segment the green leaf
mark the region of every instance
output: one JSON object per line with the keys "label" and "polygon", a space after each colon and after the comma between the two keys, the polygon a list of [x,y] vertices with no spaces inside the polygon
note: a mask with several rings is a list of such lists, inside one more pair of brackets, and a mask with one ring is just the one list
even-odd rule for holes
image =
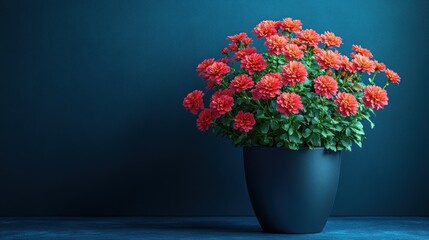
{"label": "green leaf", "polygon": [[293,128],[289,128],[288,133],[290,135],[292,135],[294,131],[293,132]]}
{"label": "green leaf", "polygon": [[302,134],[304,138],[308,138],[310,136],[311,132],[312,131],[308,128],[306,128]]}
{"label": "green leaf", "polygon": [[353,142],[349,139],[343,139],[342,138],[341,143],[345,148],[347,148],[351,147],[352,143]]}
{"label": "green leaf", "polygon": [[362,146],[362,142],[360,141],[354,141],[361,149]]}
{"label": "green leaf", "polygon": [[375,124],[371,121],[369,117],[365,115],[362,116],[370,123],[371,130],[373,127],[374,129]]}
{"label": "green leaf", "polygon": [[351,135],[351,131],[350,128],[347,128],[345,132],[346,134],[346,136],[350,136]]}
{"label": "green leaf", "polygon": [[304,116],[300,115],[296,115],[294,118],[295,123],[296,122],[300,122],[299,123],[303,121],[304,120]]}
{"label": "green leaf", "polygon": [[339,132],[343,130],[343,127],[339,125],[336,125],[334,128],[335,130]]}
{"label": "green leaf", "polygon": [[353,126],[357,128],[358,129],[363,129],[363,126],[361,122],[357,121],[356,121]]}
{"label": "green leaf", "polygon": [[316,117],[314,117],[312,120],[313,125],[314,124],[316,124],[320,123],[320,120]]}
{"label": "green leaf", "polygon": [[288,134],[284,133],[285,134],[281,134],[279,137],[280,140],[285,141],[288,139]]}
{"label": "green leaf", "polygon": [[326,141],[325,148],[330,149],[334,151],[338,150],[337,149],[334,142],[330,141],[328,141],[327,143]]}
{"label": "green leaf", "polygon": [[241,143],[243,139],[248,135],[246,134],[242,134],[232,142],[236,145],[237,145]]}
{"label": "green leaf", "polygon": [[299,146],[296,144],[289,144],[289,148],[293,150],[299,150]]}
{"label": "green leaf", "polygon": [[268,121],[264,122],[261,126],[261,132],[264,134],[268,133],[270,127],[270,123],[271,122]]}
{"label": "green leaf", "polygon": [[298,132],[294,132],[289,138],[289,140],[293,143],[301,143],[300,134],[299,136]]}
{"label": "green leaf", "polygon": [[281,126],[282,129],[286,131],[288,131],[288,130],[290,126],[289,124],[285,124]]}
{"label": "green leaf", "polygon": [[278,123],[274,120],[271,120],[270,123],[271,129],[275,130],[274,131],[278,129],[279,127]]}
{"label": "green leaf", "polygon": [[256,114],[256,118],[265,118],[265,112],[260,110],[257,110]]}
{"label": "green leaf", "polygon": [[321,144],[320,135],[316,133],[313,132],[310,137],[310,142],[312,143],[313,147],[317,147],[321,146]]}

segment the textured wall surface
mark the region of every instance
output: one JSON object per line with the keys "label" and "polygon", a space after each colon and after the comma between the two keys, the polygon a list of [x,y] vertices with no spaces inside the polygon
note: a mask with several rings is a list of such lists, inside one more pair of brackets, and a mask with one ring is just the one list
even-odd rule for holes
{"label": "textured wall surface", "polygon": [[402,75],[402,83],[389,89],[389,106],[375,117],[376,128],[368,132],[363,148],[344,153],[340,184],[333,214],[341,215],[429,215],[429,161],[427,155],[429,86],[427,65],[429,36],[427,14],[429,7],[426,1],[297,1],[162,1],[104,1],[100,0],[30,1],[2,1],[0,7],[0,216],[103,215],[244,215],[253,214],[245,185],[241,149],[234,148],[230,142],[195,129],[195,117],[184,110],[180,104],[187,92],[205,86],[195,72],[196,65],[206,57],[220,57],[219,51],[227,44],[225,37],[242,31],[249,31],[263,19],[281,19],[288,16],[302,20],[305,27],[321,32],[329,30],[343,37],[342,53],[349,52],[351,45],[356,43],[372,50],[374,56]]}

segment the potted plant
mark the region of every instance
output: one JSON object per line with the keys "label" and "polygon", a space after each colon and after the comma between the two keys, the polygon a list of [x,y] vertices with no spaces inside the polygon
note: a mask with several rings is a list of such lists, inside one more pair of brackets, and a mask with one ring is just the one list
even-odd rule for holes
{"label": "potted plant", "polygon": [[[354,44],[349,58],[334,49],[342,44],[342,39],[331,32],[320,34],[311,29],[302,29],[301,21],[287,18],[280,21],[264,20],[252,30],[257,38],[265,41],[267,52],[260,52],[251,45],[253,41],[245,32],[226,37],[230,44],[220,52],[225,56],[219,59],[206,59],[197,66],[198,73],[207,83],[206,91],[194,90],[184,98],[183,106],[193,114],[198,114],[196,124],[199,131],[207,131],[210,127],[214,133],[231,139],[235,145],[243,147],[244,162],[247,186],[254,210],[263,230],[270,232],[297,233],[312,233],[322,231],[332,208],[338,184],[340,165],[340,151],[351,150],[353,142],[360,147],[364,136],[363,120],[368,120],[372,129],[374,125],[370,119],[375,110],[383,109],[388,103],[386,88],[392,83],[399,84],[400,76],[375,59],[369,50]],[[375,77],[383,73],[387,78],[379,87]],[[204,95],[212,93],[207,106],[203,102]]]}

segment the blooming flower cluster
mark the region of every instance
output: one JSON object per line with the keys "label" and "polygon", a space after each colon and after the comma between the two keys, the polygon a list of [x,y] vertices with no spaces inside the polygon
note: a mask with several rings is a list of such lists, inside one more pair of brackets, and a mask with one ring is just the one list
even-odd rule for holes
{"label": "blooming flower cluster", "polygon": [[[335,49],[343,44],[343,38],[327,31],[321,34],[312,29],[303,29],[301,21],[289,18],[278,21],[266,20],[256,25],[252,31],[258,39],[262,39],[266,48],[266,52],[260,52],[252,45],[253,39],[244,32],[227,37],[228,45],[220,51],[225,56],[219,59],[211,58],[203,60],[197,67],[198,74],[207,84],[206,92],[195,90],[186,95],[182,104],[189,112],[198,115],[196,123],[199,131],[206,131],[211,128],[217,133],[232,139],[237,146],[272,146],[296,149],[303,147],[324,147],[335,151],[345,149],[350,150],[353,142],[360,146],[364,135],[362,120],[367,119],[373,128],[370,118],[374,111],[382,109],[388,104],[387,87],[391,84],[400,84],[400,76],[384,64],[376,60],[370,50],[358,45],[352,45],[350,57],[343,55]],[[384,86],[376,83],[375,77],[381,74],[385,75]],[[204,105],[204,98],[212,91],[208,106]],[[369,81],[364,81],[365,75],[369,75]]]}

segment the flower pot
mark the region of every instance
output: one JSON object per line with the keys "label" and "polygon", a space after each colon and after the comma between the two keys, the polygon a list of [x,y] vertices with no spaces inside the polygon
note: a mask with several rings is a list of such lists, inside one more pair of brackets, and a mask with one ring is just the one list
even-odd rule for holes
{"label": "flower pot", "polygon": [[285,148],[255,147],[245,147],[243,151],[246,180],[249,194],[256,216],[263,230],[267,232],[282,233],[317,233],[323,230],[333,206],[339,180],[341,159],[340,152],[334,152],[323,148],[291,150]]}

